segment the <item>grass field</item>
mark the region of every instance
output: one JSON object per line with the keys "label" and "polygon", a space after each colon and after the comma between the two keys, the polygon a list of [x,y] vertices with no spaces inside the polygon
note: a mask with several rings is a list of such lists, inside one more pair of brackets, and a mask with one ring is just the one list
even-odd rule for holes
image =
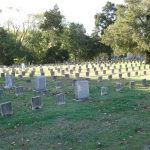
{"label": "grass field", "polygon": [[[52,149],[61,150],[150,150],[150,74],[147,69],[147,75],[143,76],[142,74],[136,77],[132,76],[129,78],[124,77],[121,79],[114,78],[113,80],[107,80],[107,77],[103,77],[103,82],[97,82],[97,77],[93,76],[90,77],[89,89],[90,93],[90,101],[80,102],[78,103],[73,101],[75,88],[72,85],[72,80],[75,76],[71,76],[69,80],[61,76],[59,76],[58,80],[62,81],[63,85],[62,89],[55,89],[55,83],[50,76],[47,76],[47,87],[50,92],[40,94],[42,102],[42,108],[37,110],[31,110],[31,98],[39,94],[34,94],[33,91],[35,87],[35,78],[31,79],[31,84],[26,84],[25,79],[29,78],[26,76],[21,80],[15,79],[15,86],[24,86],[24,91],[22,95],[18,96],[15,95],[15,89],[4,89],[5,83],[4,79],[0,77],[0,88],[3,89],[3,96],[0,100],[0,103],[11,101],[13,109],[13,115],[8,117],[0,116],[0,150],[54,150]],[[62,105],[57,105],[56,94],[64,91],[66,99],[66,104]],[[103,96],[100,93],[102,86],[108,86],[108,94]],[[116,92],[116,83],[118,82],[122,83],[124,89],[120,92]],[[141,84],[141,79],[147,78],[147,85],[143,87]],[[129,81],[135,81],[135,87],[131,89],[129,87]],[[85,79],[84,77],[80,77],[79,80]]]}

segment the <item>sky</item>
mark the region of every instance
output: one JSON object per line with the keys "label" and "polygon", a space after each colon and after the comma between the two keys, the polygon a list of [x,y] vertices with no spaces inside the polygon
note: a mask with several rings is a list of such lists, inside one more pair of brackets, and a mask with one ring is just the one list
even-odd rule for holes
{"label": "sky", "polygon": [[93,28],[94,30],[94,15],[97,13],[101,13],[102,11],[102,7],[104,7],[106,5],[107,1],[109,1],[116,4],[123,4],[124,0],[30,0],[31,1],[25,0],[3,0],[3,1],[0,5],[0,9],[2,10],[2,14],[6,13],[4,10],[8,7],[21,8],[23,12],[27,14],[33,13],[37,14],[36,13],[44,12],[47,10],[53,9],[54,5],[57,4],[59,8],[62,15],[64,15],[67,21],[72,22],[83,24],[86,30],[87,34],[91,35]]}

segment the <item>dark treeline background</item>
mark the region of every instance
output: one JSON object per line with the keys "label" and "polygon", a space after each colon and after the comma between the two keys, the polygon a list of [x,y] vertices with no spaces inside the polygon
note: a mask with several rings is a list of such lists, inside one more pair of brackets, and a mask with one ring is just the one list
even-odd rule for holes
{"label": "dark treeline background", "polygon": [[[56,4],[53,9],[43,12],[39,14],[28,14],[25,21],[17,21],[12,17],[8,17],[7,21],[0,25],[0,65],[9,65],[22,62],[26,63],[30,62],[36,64],[54,63],[66,61],[83,61],[94,60],[98,58],[96,57],[110,59],[114,56],[125,57],[129,52],[135,56],[140,55],[145,55],[145,62],[150,63],[150,0],[125,0],[125,3],[120,5],[116,5],[108,1],[100,13],[95,14],[95,27],[91,35],[86,35],[86,30],[82,24],[67,21],[59,9],[58,5]],[[12,13],[19,14],[22,11],[11,7],[7,9]],[[0,10],[1,15],[3,15],[3,10]]]}

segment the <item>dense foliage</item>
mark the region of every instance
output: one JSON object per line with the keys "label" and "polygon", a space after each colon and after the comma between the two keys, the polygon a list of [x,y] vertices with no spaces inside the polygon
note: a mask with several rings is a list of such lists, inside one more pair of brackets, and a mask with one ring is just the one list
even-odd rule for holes
{"label": "dense foliage", "polygon": [[[107,54],[107,58],[111,59],[112,55],[124,56],[128,53],[132,53],[134,55],[141,55],[146,54],[146,63],[150,63],[150,9],[150,4],[149,0],[125,0],[125,3],[120,5],[114,6],[116,5],[108,1],[102,9],[102,13],[98,13],[94,16],[95,20],[95,30],[90,36],[86,34],[86,30],[82,24],[67,21],[59,9],[58,5],[55,5],[53,9],[39,14],[28,14],[26,21],[16,20],[15,18],[11,17],[3,24],[0,25],[0,64],[9,65],[16,63],[26,62],[37,63],[53,63],[67,61],[86,61],[95,59],[103,55],[100,54]],[[15,13],[21,13],[18,9]],[[14,11],[12,7],[9,11],[13,11],[14,14]],[[1,9],[1,16],[3,12]]]}

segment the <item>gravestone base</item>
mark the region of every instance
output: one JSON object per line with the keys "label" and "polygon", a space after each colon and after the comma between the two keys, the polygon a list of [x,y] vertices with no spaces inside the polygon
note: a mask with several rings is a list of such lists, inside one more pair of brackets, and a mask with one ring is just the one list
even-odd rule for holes
{"label": "gravestone base", "polygon": [[90,101],[90,98],[80,99],[75,99],[77,98],[73,99],[73,101],[78,102],[83,102]]}
{"label": "gravestone base", "polygon": [[35,93],[41,93],[48,92],[48,89],[36,89],[32,91]]}

